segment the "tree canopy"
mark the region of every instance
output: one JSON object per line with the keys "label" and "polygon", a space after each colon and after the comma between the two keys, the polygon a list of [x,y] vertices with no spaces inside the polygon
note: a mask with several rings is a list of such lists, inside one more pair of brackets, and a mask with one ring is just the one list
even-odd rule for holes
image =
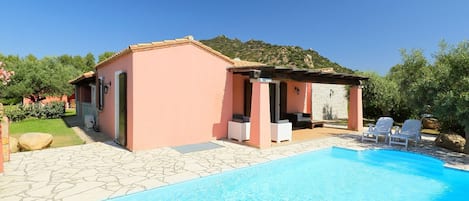
{"label": "tree canopy", "polygon": [[73,86],[68,83],[68,81],[87,71],[93,70],[95,63],[95,59],[92,53],[88,53],[85,57],[77,56],[64,55],[57,57],[46,57],[39,59],[33,55],[28,55],[22,58],[18,56],[11,55],[5,56],[0,53],[0,61],[8,66],[8,69],[16,73],[10,77],[8,85],[0,86],[0,98],[5,99],[21,100],[22,97],[30,98],[34,103],[45,96],[50,96],[69,95],[73,93]]}
{"label": "tree canopy", "polygon": [[469,41],[465,41],[455,46],[449,47],[446,45],[442,45],[440,51],[436,56],[435,68],[438,69],[439,75],[438,73],[440,88],[434,97],[432,108],[435,114],[444,122],[444,126],[448,129],[461,132],[463,128],[466,135],[466,139],[469,139]]}
{"label": "tree canopy", "polygon": [[371,118],[376,118],[383,115],[391,115],[392,110],[397,104],[399,97],[398,91],[398,87],[396,83],[391,81],[386,77],[380,77],[377,73],[371,72],[358,72],[358,74],[369,77],[368,81],[364,83],[363,88],[363,108],[367,116]]}
{"label": "tree canopy", "polygon": [[99,63],[105,60],[115,54],[115,52],[112,52],[108,51],[106,52],[105,52],[99,55],[98,58],[99,59],[98,62]]}
{"label": "tree canopy", "polygon": [[[401,117],[401,121],[407,118],[418,118],[423,114],[433,114],[440,120],[443,129],[447,131],[465,135],[469,142],[469,48],[469,41],[464,41],[454,46],[449,45],[444,42],[440,43],[440,51],[434,54],[434,63],[429,63],[422,50],[402,51],[402,62],[392,67],[387,75],[382,77],[372,73],[366,73],[365,75],[371,78],[364,86],[364,116],[373,118],[382,115],[386,115],[391,107],[391,116],[396,116]],[[390,101],[391,96],[395,101]]]}

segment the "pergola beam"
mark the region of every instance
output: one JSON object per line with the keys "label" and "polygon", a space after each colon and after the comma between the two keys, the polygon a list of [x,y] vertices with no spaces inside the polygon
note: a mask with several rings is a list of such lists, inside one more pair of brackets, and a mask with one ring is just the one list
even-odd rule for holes
{"label": "pergola beam", "polygon": [[295,69],[286,67],[268,66],[252,66],[245,68],[229,68],[229,72],[230,71],[236,74],[240,74],[248,76],[252,78],[267,78],[285,80],[291,80],[303,82],[316,83],[330,84],[355,85],[361,85],[361,80],[367,80],[368,78],[366,77],[348,74],[340,73],[324,72],[312,70],[302,69]]}

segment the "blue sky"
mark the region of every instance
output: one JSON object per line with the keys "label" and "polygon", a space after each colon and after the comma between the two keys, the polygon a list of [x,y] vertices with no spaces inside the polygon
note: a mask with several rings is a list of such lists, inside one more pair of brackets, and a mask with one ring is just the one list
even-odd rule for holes
{"label": "blue sky", "polygon": [[422,49],[428,57],[438,51],[438,43],[443,40],[453,45],[469,38],[469,1],[463,0],[354,0],[299,0],[293,1],[241,0],[237,1],[207,0],[189,1],[171,0],[167,1],[145,0],[0,0],[0,53],[24,56],[31,53],[39,57],[67,54],[74,55],[84,55],[89,52],[98,55],[105,51],[118,51],[132,44],[178,38],[191,34],[197,39],[209,39],[222,34],[232,38],[237,38],[243,41],[255,39],[275,44],[300,46],[306,49],[311,48],[333,61],[355,70],[374,71],[384,75],[394,65],[401,61],[399,49]]}

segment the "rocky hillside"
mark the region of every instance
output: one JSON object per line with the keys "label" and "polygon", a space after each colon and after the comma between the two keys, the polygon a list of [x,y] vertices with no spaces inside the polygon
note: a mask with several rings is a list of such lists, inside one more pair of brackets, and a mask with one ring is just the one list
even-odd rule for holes
{"label": "rocky hillside", "polygon": [[251,40],[243,42],[238,39],[231,39],[223,35],[207,40],[201,40],[201,42],[224,54],[232,58],[239,58],[243,60],[255,61],[271,65],[291,67],[314,69],[323,68],[333,68],[336,72],[349,73],[353,73],[353,71],[336,63],[331,61],[325,57],[322,56],[317,52],[311,49],[306,50],[297,46],[287,46],[275,45],[256,40]]}

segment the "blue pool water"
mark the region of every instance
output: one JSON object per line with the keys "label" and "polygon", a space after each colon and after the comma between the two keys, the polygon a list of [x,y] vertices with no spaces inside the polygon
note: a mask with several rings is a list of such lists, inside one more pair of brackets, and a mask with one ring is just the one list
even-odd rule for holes
{"label": "blue pool water", "polygon": [[161,187],[130,195],[114,198],[115,201],[122,200],[240,200],[323,200],[331,201],[338,200],[410,200],[414,201],[443,200],[469,200],[469,172],[442,167],[444,162],[430,157],[404,152],[388,150],[376,150],[356,151],[339,148],[328,148],[262,164],[172,185]]}

